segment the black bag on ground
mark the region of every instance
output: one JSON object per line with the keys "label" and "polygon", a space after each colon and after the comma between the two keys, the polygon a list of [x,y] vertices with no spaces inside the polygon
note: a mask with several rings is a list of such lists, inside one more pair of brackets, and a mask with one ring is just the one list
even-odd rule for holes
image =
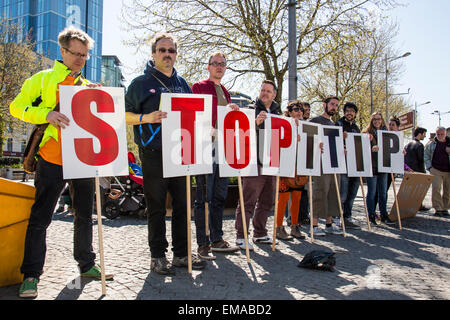
{"label": "black bag on ground", "polygon": [[331,252],[319,250],[313,250],[306,254],[303,259],[298,265],[298,267],[328,271],[334,271],[334,267],[336,263],[335,254],[334,252]]}

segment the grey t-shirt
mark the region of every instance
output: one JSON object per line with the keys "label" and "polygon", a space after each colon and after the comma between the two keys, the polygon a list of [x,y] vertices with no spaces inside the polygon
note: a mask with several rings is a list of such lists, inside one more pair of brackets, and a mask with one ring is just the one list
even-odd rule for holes
{"label": "grey t-shirt", "polygon": [[311,119],[310,122],[315,123],[317,123],[323,125],[329,125],[333,126],[336,124],[333,121],[322,116],[318,116],[316,117]]}

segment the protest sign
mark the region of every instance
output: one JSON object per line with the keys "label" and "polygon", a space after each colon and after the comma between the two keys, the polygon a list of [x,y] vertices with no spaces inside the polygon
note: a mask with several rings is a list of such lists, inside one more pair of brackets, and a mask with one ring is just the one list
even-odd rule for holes
{"label": "protest sign", "polygon": [[163,169],[163,178],[182,176],[205,174],[212,174],[212,140],[211,136],[212,122],[212,95],[161,93],[160,110],[167,113],[167,118],[162,119],[161,129],[162,141]]}
{"label": "protest sign", "polygon": [[337,174],[346,173],[346,164],[344,150],[343,136],[343,132],[342,127],[322,125],[321,127],[322,133],[322,138],[324,151],[322,155],[322,168],[324,174]]}
{"label": "protest sign", "polygon": [[220,177],[248,176],[258,176],[257,161],[255,118],[255,111],[252,109],[242,109],[235,111],[228,107],[218,106],[218,131],[217,135],[218,141],[218,158]]}
{"label": "protest sign", "polygon": [[396,132],[392,131],[377,130],[377,134],[379,151],[378,152],[378,171],[386,173],[403,173],[404,171],[403,139],[403,132],[399,131]]}
{"label": "protest sign", "polygon": [[121,176],[128,175],[128,166],[126,132],[124,104],[124,88],[99,87],[94,89],[80,86],[60,86],[60,112],[66,115],[70,121],[69,126],[61,130],[61,142],[64,179],[111,176]]}
{"label": "protest sign", "polygon": [[347,138],[345,139],[346,145],[347,173],[348,177],[372,177],[372,164],[370,139],[368,134],[354,133],[347,133]]}
{"label": "protest sign", "polygon": [[[431,184],[433,179],[433,175],[414,172],[415,173],[405,172],[403,180],[398,191],[397,198],[401,219],[405,219],[414,217],[421,206]],[[388,217],[393,221],[398,221],[398,216],[396,212],[396,204],[394,204]]]}
{"label": "protest sign", "polygon": [[322,140],[322,134],[321,125],[309,122],[299,121],[298,131],[298,135],[300,135],[300,140],[297,147],[297,174],[301,175],[312,176],[321,176],[321,151],[319,145]]}
{"label": "protest sign", "polygon": [[269,114],[265,121],[264,128],[264,138],[259,141],[263,141],[263,163],[262,174],[264,175],[290,177],[295,177],[295,171],[296,148],[297,140],[297,129],[294,118],[280,116]]}

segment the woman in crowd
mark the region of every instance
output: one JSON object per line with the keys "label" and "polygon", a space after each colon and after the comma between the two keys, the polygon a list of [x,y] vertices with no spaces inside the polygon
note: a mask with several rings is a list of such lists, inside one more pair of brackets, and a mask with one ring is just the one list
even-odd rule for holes
{"label": "woman in crowd", "polygon": [[375,212],[376,200],[378,200],[379,208],[381,216],[381,221],[386,221],[387,217],[387,173],[382,173],[378,172],[378,164],[377,157],[379,149],[377,142],[377,130],[387,130],[385,122],[380,112],[376,112],[371,115],[370,124],[361,132],[370,134],[372,153],[372,167],[373,177],[367,177],[367,184],[368,188],[366,201],[370,220],[372,224],[376,225],[377,223],[378,217]]}
{"label": "woman in crowd", "polygon": [[[305,239],[305,236],[301,233],[298,221],[300,201],[302,192],[307,181],[307,177],[297,176],[294,178],[288,178],[280,177],[279,188],[279,195],[277,215],[277,219],[276,238],[282,240],[290,240],[294,237],[300,239]],[[303,106],[301,102],[297,100],[294,100],[289,102],[288,106],[285,112],[285,116],[294,118],[298,126],[298,120],[303,120]],[[283,225],[283,220],[286,207],[290,198],[291,202],[290,208],[291,218],[291,227],[290,234],[288,234]]]}

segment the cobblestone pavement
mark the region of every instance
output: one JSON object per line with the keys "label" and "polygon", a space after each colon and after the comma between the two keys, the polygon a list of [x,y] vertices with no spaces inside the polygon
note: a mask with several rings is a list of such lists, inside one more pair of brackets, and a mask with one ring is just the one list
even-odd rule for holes
{"label": "cobblestone pavement", "polygon": [[[317,236],[312,244],[308,236],[306,240],[278,243],[276,252],[272,252],[270,245],[255,245],[255,251],[250,253],[251,263],[247,263],[245,252],[229,255],[217,254],[217,258],[202,271],[194,271],[190,276],[186,269],[177,269],[177,276],[167,277],[150,272],[150,257],[148,245],[146,220],[128,216],[121,216],[114,220],[103,219],[103,231],[106,269],[108,273],[114,273],[114,281],[107,281],[107,295],[102,299],[158,299],[167,300],[200,299],[229,300],[252,299],[290,300],[297,299],[450,299],[450,240],[450,218],[434,217],[433,210],[418,213],[415,218],[403,221],[403,230],[399,230],[397,225],[391,227],[384,225],[372,228],[372,232],[367,231],[361,191],[355,201],[353,217],[362,225],[362,230],[347,230],[347,237],[337,235]],[[101,298],[101,281],[88,281],[80,278],[76,264],[72,257],[73,237],[72,217],[64,213],[55,215],[47,234],[48,251],[43,275],[38,286],[40,300],[67,299],[94,300]],[[308,251],[327,248],[336,251],[336,272],[316,271],[298,268],[297,264]],[[224,222],[224,238],[233,244],[235,239],[234,217],[227,217]],[[0,288],[0,299],[17,299],[18,285]],[[196,252],[195,227],[192,221],[192,250]],[[273,221],[273,215],[268,220],[269,235],[272,235]],[[170,243],[171,236],[170,219],[167,219],[167,235]],[[95,228],[94,247],[97,251],[97,228]],[[430,190],[424,204],[431,205]],[[391,187],[388,208],[392,206],[392,191]]]}

